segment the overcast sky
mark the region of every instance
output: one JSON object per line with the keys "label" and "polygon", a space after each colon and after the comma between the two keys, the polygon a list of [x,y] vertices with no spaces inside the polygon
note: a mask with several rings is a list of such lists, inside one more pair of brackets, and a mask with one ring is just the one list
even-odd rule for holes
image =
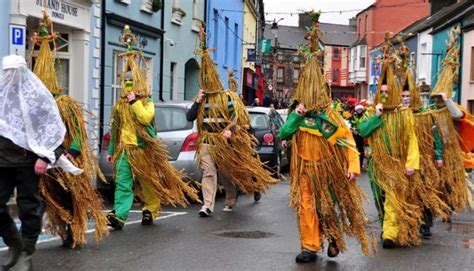
{"label": "overcast sky", "polygon": [[[274,19],[285,18],[278,24],[297,26],[298,24],[298,13],[299,13],[313,9],[316,11],[321,10],[322,14],[320,18],[320,22],[340,24],[348,24],[349,18],[354,17],[361,10],[367,7],[371,4],[375,2],[375,0],[351,0],[353,1],[345,0],[264,0],[264,6],[265,14],[265,20],[269,21]],[[347,12],[323,13],[330,11],[346,11],[349,10],[358,10],[356,11]],[[281,13],[279,12],[288,13],[295,12],[292,16],[289,14],[270,14],[273,13]]]}

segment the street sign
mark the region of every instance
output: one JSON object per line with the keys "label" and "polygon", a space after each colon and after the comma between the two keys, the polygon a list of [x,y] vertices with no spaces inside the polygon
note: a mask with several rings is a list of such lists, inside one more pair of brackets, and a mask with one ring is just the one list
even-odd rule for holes
{"label": "street sign", "polygon": [[21,25],[17,25],[11,24],[9,26],[9,53],[19,55],[25,57],[26,47],[26,27]]}
{"label": "street sign", "polygon": [[262,53],[265,54],[272,52],[271,51],[271,40],[269,39],[260,39],[259,42],[259,47]]}

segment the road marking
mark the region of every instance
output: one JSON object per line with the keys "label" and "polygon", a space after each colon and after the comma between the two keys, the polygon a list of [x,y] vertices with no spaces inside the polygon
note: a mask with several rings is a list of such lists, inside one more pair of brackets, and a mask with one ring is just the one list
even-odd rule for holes
{"label": "road marking", "polygon": [[[155,221],[182,215],[186,215],[188,213],[186,212],[179,212],[161,211],[159,217],[155,219]],[[38,240],[37,244],[45,243],[53,241],[60,240],[60,236],[56,236],[46,239],[42,240]],[[141,223],[141,219],[138,220],[130,221],[129,221],[125,223],[125,225],[129,225]],[[0,248],[0,252],[8,250],[8,247],[6,246],[2,243]],[[87,234],[95,232],[95,228],[86,231]],[[140,213],[143,211],[134,210],[129,211],[132,213]]]}

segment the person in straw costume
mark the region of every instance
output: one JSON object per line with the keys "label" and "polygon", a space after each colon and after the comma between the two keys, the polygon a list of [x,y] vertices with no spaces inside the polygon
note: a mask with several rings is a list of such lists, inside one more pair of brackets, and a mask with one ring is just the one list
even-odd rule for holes
{"label": "person in straw costume", "polygon": [[414,114],[415,122],[415,133],[418,141],[420,156],[420,170],[416,172],[413,181],[419,183],[412,183],[413,191],[413,200],[418,202],[418,205],[423,208],[423,223],[420,229],[421,235],[426,238],[431,236],[430,228],[433,226],[433,217],[440,216],[446,219],[450,212],[450,207],[446,204],[442,198],[442,192],[438,190],[442,181],[438,171],[443,165],[443,145],[439,130],[430,111],[423,107],[419,92],[412,74],[412,63],[409,63],[409,50],[401,38],[400,40],[401,46],[398,51],[399,61],[397,70],[401,76],[402,88],[402,106],[410,108]]}
{"label": "person in straw costume", "polygon": [[199,201],[197,190],[182,180],[184,174],[177,171],[168,161],[168,151],[161,141],[157,139],[153,124],[155,109],[147,80],[137,61],[142,58],[141,52],[136,46],[136,39],[127,24],[120,42],[126,47],[127,51],[118,56],[125,58],[124,73],[121,77],[122,85],[120,98],[113,107],[110,125],[111,129],[111,139],[108,151],[108,161],[114,163],[115,173],[115,195],[114,208],[108,215],[109,225],[118,231],[122,229],[132,206],[134,198],[133,187],[135,186],[137,193],[145,203],[142,213],[142,225],[151,225],[159,213],[161,204],[169,204],[173,206],[188,206],[188,197],[192,200]]}
{"label": "person in straw costume", "polygon": [[322,241],[326,239],[329,243],[327,252],[329,257],[336,257],[340,252],[347,249],[343,235],[347,235],[357,238],[365,255],[369,255],[369,239],[366,233],[367,216],[363,209],[362,201],[365,196],[362,190],[356,183],[356,178],[360,173],[359,157],[352,134],[341,115],[333,108],[329,88],[325,80],[319,58],[322,53],[319,49],[319,13],[309,12],[312,23],[309,33],[309,47],[301,49],[307,59],[299,78],[293,98],[293,109],[289,115],[287,121],[280,130],[281,139],[291,139],[293,143],[290,170],[291,177],[290,204],[297,212],[301,246],[301,251],[296,258],[296,262],[301,263],[316,261],[317,254],[322,248]]}
{"label": "person in straw costume", "polygon": [[474,148],[472,138],[474,138],[474,123],[471,115],[464,109],[452,101],[453,87],[459,65],[459,45],[458,40],[460,32],[459,26],[451,29],[449,34],[450,40],[447,49],[447,53],[445,58],[442,63],[443,67],[439,75],[438,80],[430,96],[433,102],[431,106],[431,113],[435,119],[440,131],[443,142],[444,152],[444,165],[438,170],[443,181],[438,189],[442,191],[446,201],[455,212],[463,211],[467,206],[468,202],[473,200],[469,191],[465,168],[474,168],[474,160],[471,155],[471,152]]}
{"label": "person in straw costume", "polygon": [[56,77],[55,62],[50,47],[51,43],[55,46],[55,41],[58,36],[53,30],[53,26],[50,16],[42,9],[43,16],[39,32],[35,34],[34,41],[40,44],[40,49],[33,71],[46,86],[54,96],[67,131],[64,140],[64,146],[67,151],[66,157],[76,165],[84,170],[83,174],[75,176],[58,168],[50,169],[47,175],[43,176],[40,183],[40,191],[45,204],[45,208],[48,218],[47,228],[53,233],[59,234],[63,242],[63,247],[72,248],[85,244],[87,227],[89,219],[93,220],[95,225],[95,239],[98,243],[108,233],[107,220],[102,211],[104,207],[100,197],[92,186],[92,182],[98,176],[104,178],[98,166],[97,161],[90,148],[83,108],[74,100],[70,96],[63,93]]}
{"label": "person in straw costume", "polygon": [[398,245],[416,245],[420,243],[419,230],[422,219],[422,210],[413,200],[413,185],[421,183],[413,179],[420,175],[415,175],[415,170],[419,169],[420,157],[414,124],[414,117],[412,111],[408,108],[399,106],[402,102],[401,90],[394,72],[394,62],[396,58],[393,53],[390,41],[391,37],[387,31],[383,48],[382,71],[378,83],[376,95],[374,101],[376,108],[375,114],[359,125],[359,131],[362,137],[367,137],[371,150],[371,159],[369,163],[369,177],[382,228],[382,234],[383,248],[394,248]]}
{"label": "person in straw costume", "polygon": [[218,171],[224,175],[243,193],[263,192],[277,182],[264,167],[255,150],[256,140],[249,132],[249,118],[247,110],[236,92],[231,89],[236,89],[235,83],[230,85],[231,91],[224,89],[217,72],[215,65],[210,56],[211,49],[207,48],[204,24],[202,24],[199,37],[200,41],[201,68],[200,73],[200,82],[201,88],[191,108],[187,114],[188,121],[197,120],[199,138],[198,142],[197,157],[198,163],[203,175],[202,179],[203,205],[198,214],[202,217],[210,216],[214,210],[217,187],[217,175]]}

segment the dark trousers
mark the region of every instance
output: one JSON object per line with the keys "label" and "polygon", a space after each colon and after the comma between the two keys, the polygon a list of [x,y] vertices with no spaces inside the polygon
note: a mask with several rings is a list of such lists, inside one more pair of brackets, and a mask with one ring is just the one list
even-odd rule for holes
{"label": "dark trousers", "polygon": [[359,135],[355,135],[354,133],[354,138],[356,145],[357,149],[359,153],[360,167],[362,168],[365,155],[365,151],[364,146],[365,148],[364,138]]}
{"label": "dark trousers", "polygon": [[38,189],[39,183],[39,177],[35,174],[33,166],[29,167],[12,168],[0,167],[0,234],[16,226],[7,209],[7,203],[13,193],[15,186],[17,189],[17,204],[19,212],[19,218],[22,224],[21,228],[22,236],[26,238],[36,239],[41,232],[42,224],[42,215],[43,213]]}

